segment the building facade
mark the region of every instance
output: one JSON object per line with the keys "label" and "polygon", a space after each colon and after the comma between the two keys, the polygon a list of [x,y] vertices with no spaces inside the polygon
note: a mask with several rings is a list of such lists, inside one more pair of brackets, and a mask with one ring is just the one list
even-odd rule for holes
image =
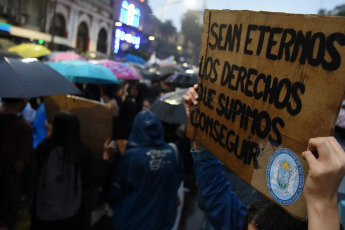
{"label": "building facade", "polygon": [[121,57],[125,55],[130,52],[137,50],[145,50],[145,52],[150,52],[152,44],[148,38],[153,35],[156,27],[155,19],[152,15],[152,11],[148,4],[148,0],[119,0],[115,2],[114,19],[115,23],[114,32],[114,38],[113,49],[114,53],[117,57]]}
{"label": "building facade", "polygon": [[25,1],[19,0],[0,0],[0,22],[6,25],[9,35],[18,38],[22,38],[32,40],[42,40],[47,43],[55,50],[60,50],[70,48],[74,48],[80,51],[98,51],[109,54],[112,48],[113,39],[114,11],[114,0],[29,0]]}
{"label": "building facade", "polygon": [[45,31],[49,32],[53,37],[53,42],[76,48],[79,51],[98,51],[109,54],[111,49],[113,25],[113,5],[111,0],[91,0],[87,1],[83,0],[55,0],[50,2],[47,11],[47,18],[45,27]]}

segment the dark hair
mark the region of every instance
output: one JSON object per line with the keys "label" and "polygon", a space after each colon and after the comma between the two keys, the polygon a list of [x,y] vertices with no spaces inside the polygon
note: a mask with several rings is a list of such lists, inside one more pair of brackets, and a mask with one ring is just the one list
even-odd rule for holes
{"label": "dark hair", "polygon": [[26,99],[18,98],[1,98],[2,103],[3,102],[10,103],[18,103],[23,101]]}
{"label": "dark hair", "polygon": [[[79,153],[78,151],[81,144],[80,139],[80,128],[79,121],[78,117],[74,114],[70,112],[64,111],[60,111],[54,114],[52,136],[53,147],[58,146],[63,147],[63,162],[71,162],[74,164],[76,171],[76,175],[80,172],[79,157]],[[77,185],[78,181],[76,176],[74,182],[75,184],[75,189],[77,189]]]}
{"label": "dark hair", "polygon": [[78,117],[74,114],[66,111],[60,111],[55,114],[53,121],[53,125],[52,140],[54,146],[62,146],[64,149],[64,155],[65,157],[73,160],[76,156],[77,152],[77,148],[79,147],[80,143],[80,128],[79,121]]}
{"label": "dark hair", "polygon": [[277,205],[263,196],[261,196],[251,205],[245,218],[244,219],[243,230],[247,229],[248,224],[250,223],[254,224],[257,230],[268,230],[266,229],[273,230],[307,230],[307,222],[305,221],[299,220],[295,218],[290,215]]}
{"label": "dark hair", "polygon": [[106,85],[102,85],[104,96],[105,94],[108,98],[112,99],[110,98],[114,98],[117,90],[117,85],[112,84],[108,84]]}
{"label": "dark hair", "polygon": [[153,97],[147,96],[143,98],[143,101],[148,101],[150,104],[151,106],[155,101],[155,99]]}
{"label": "dark hair", "polygon": [[95,84],[89,84],[89,82],[86,86],[86,87],[83,93],[84,93],[85,98],[92,100],[94,100],[99,101],[100,99],[100,90],[99,85]]}

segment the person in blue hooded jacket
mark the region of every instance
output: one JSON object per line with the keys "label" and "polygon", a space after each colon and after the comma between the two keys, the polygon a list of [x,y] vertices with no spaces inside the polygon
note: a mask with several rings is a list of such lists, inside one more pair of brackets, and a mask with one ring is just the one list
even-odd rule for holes
{"label": "person in blue hooded jacket", "polygon": [[177,213],[178,202],[177,190],[180,184],[182,177],[182,163],[177,151],[172,145],[168,144],[164,141],[164,131],[161,123],[157,116],[150,111],[141,111],[135,118],[124,154],[118,163],[114,172],[110,193],[111,198],[114,202],[114,213],[113,226],[115,230],[128,229],[132,229],[169,230],[173,227]]}
{"label": "person in blue hooded jacket", "polygon": [[[265,198],[261,198],[255,201],[248,209],[235,194],[223,171],[221,162],[199,144],[195,142],[191,152],[194,160],[194,170],[199,192],[203,206],[208,217],[215,230],[221,229],[226,230],[298,230],[302,229],[317,230],[333,230],[343,229],[340,223],[337,205],[337,194],[338,188],[345,174],[345,152],[334,137],[318,137],[310,139],[302,156],[307,162],[309,166],[309,171],[304,185],[303,192],[306,201],[308,214],[308,221],[302,221],[294,218],[274,203]],[[188,90],[184,96],[184,103],[186,112],[188,117],[191,108],[199,104],[198,85],[195,85]],[[318,158],[313,154],[318,152]]]}

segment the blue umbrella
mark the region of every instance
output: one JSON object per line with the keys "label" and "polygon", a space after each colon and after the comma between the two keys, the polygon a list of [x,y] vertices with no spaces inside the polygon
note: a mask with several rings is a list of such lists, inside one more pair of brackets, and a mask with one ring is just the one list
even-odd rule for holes
{"label": "blue umbrella", "polygon": [[124,60],[127,62],[129,62],[141,64],[145,64],[147,62],[144,59],[136,55],[132,54],[127,54],[126,56],[125,54]]}
{"label": "blue umbrella", "polygon": [[105,84],[116,84],[119,82],[118,79],[108,68],[83,61],[77,60],[70,60],[72,61],[50,62],[44,62],[49,66],[58,72],[72,82],[79,83]]}

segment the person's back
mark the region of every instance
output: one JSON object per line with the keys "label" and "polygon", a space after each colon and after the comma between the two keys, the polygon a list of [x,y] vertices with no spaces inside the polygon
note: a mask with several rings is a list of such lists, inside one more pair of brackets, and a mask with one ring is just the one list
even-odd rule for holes
{"label": "person's back", "polygon": [[[88,146],[82,143],[80,139],[80,127],[78,117],[74,114],[64,111],[60,111],[55,114],[53,122],[52,134],[37,146],[35,153],[35,158],[38,166],[39,174],[39,180],[36,195],[36,199],[32,221],[31,229],[91,229],[91,212],[93,193],[93,185],[98,181],[101,185],[108,163],[105,161],[100,161],[97,165]],[[111,146],[105,143],[103,157],[104,160],[109,159],[109,154],[114,148],[113,143]]]}
{"label": "person's back", "polygon": [[111,193],[112,198],[115,202],[114,225],[114,229],[170,229],[173,227],[177,211],[178,202],[177,197],[177,190],[181,181],[181,162],[175,149],[170,145],[165,143],[163,139],[163,130],[159,120],[151,111],[146,111],[138,114],[134,122],[130,137],[128,142],[127,149],[119,163],[114,176]]}
{"label": "person's back", "polygon": [[30,161],[33,150],[32,146],[33,138],[32,128],[21,118],[17,117],[17,113],[23,109],[27,101],[23,99],[16,99],[2,98],[2,105],[0,108],[0,226],[8,227],[9,229],[13,229],[14,225],[17,220],[17,214],[21,203],[20,199],[24,191],[24,180],[26,176],[23,172]]}
{"label": "person's back", "polygon": [[113,130],[114,135],[114,139],[123,139],[127,140],[130,134],[130,129],[131,131],[132,124],[137,112],[137,106],[135,101],[133,98],[127,97],[120,107],[119,115],[115,122],[114,127],[114,132]]}

